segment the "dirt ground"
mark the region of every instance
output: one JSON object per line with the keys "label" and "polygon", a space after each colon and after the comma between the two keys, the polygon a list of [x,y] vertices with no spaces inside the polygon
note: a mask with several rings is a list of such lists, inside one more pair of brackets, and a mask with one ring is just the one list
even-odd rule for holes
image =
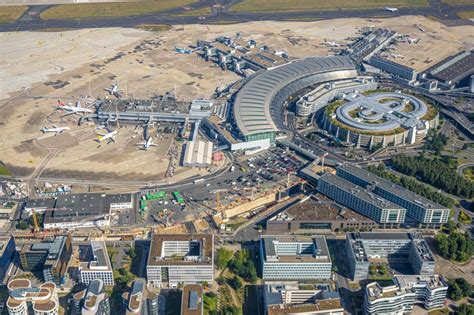
{"label": "dirt ground", "polygon": [[[197,39],[211,40],[218,36],[234,36],[237,31],[245,38],[253,38],[260,44],[266,44],[274,49],[285,50],[293,57],[301,57],[332,54],[331,49],[323,44],[324,40],[346,43],[348,37],[356,36],[358,29],[365,26],[389,27],[403,34],[422,38],[418,44],[402,44],[396,49],[411,57],[397,60],[421,70],[462,49],[473,47],[474,37],[469,26],[448,28],[433,20],[412,16],[390,19],[347,19],[311,22],[257,22],[234,25],[193,25],[175,26],[169,31],[158,33],[119,28],[93,29],[59,32],[17,32],[0,34],[0,82],[0,158],[16,175],[27,175],[34,172],[44,177],[64,176],[83,179],[95,178],[148,180],[163,178],[167,165],[166,151],[170,144],[170,139],[155,139],[159,147],[144,151],[138,149],[137,143],[142,141],[142,132],[134,130],[135,126],[123,126],[119,131],[116,144],[98,146],[94,140],[96,127],[92,122],[78,127],[75,115],[62,118],[52,109],[58,99],[73,103],[81,97],[105,97],[104,89],[116,81],[127,97],[146,98],[169,91],[176,92],[179,100],[191,100],[197,98],[209,98],[215,89],[240,79],[234,73],[222,70],[192,54],[176,54],[172,46],[185,47],[196,44]],[[41,133],[40,128],[53,126],[68,126],[72,130],[56,136]],[[197,171],[185,171],[177,169],[177,176],[183,178],[195,175]]]}

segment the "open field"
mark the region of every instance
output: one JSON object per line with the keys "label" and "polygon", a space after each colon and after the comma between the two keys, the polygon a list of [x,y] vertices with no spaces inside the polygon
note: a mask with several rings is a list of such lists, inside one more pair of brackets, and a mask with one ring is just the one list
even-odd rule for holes
{"label": "open field", "polygon": [[0,6],[0,24],[5,23],[12,23],[16,21],[28,8],[28,6],[24,5],[19,5],[17,6]]}
{"label": "open field", "polygon": [[165,24],[139,24],[141,25],[137,25],[136,28],[141,30],[148,31],[159,32],[171,30],[172,26]]}
{"label": "open field", "polygon": [[90,19],[108,17],[115,17],[139,15],[158,12],[175,8],[182,6],[191,4],[196,2],[196,0],[150,0],[145,2],[117,3],[93,3],[71,4],[66,4],[55,6],[41,13],[41,18],[45,20],[51,19],[55,19],[59,20],[64,19]]}
{"label": "open field", "polygon": [[201,16],[210,15],[211,13],[211,8],[209,7],[205,7],[201,8],[193,10],[185,11],[181,13],[174,14],[172,15],[176,17],[191,16]]}
{"label": "open field", "polygon": [[471,4],[474,2],[471,0],[442,0],[442,2],[452,5],[458,5],[467,4]]}
{"label": "open field", "polygon": [[244,1],[233,6],[232,6],[230,10],[236,12],[266,12],[264,11],[275,12],[302,11],[311,10],[324,10],[347,9],[384,8],[384,6],[407,7],[417,7],[429,5],[427,0],[391,0],[387,1],[383,0],[360,0],[356,1],[340,0],[327,1],[321,0],[274,0],[270,1],[264,0],[244,0]]}
{"label": "open field", "polygon": [[465,19],[473,19],[474,17],[474,11],[461,11],[463,12],[458,12],[456,13],[460,18]]}
{"label": "open field", "polygon": [[[158,180],[162,178],[167,166],[166,150],[170,144],[170,135],[163,134],[163,139],[154,138],[160,147],[145,151],[139,150],[137,144],[142,138],[141,127],[136,131],[133,126],[121,126],[116,144],[98,146],[94,139],[95,125],[91,122],[78,126],[76,116],[62,117],[52,110],[58,99],[68,102],[73,102],[84,95],[105,97],[104,89],[116,81],[127,96],[138,98],[148,98],[154,95],[176,90],[178,99],[188,101],[198,98],[209,98],[217,86],[221,87],[240,78],[235,73],[223,70],[193,54],[179,54],[173,51],[173,45],[184,47],[195,44],[197,39],[211,40],[219,36],[235,36],[236,30],[235,25],[179,25],[167,30],[156,32],[118,28],[73,30],[61,32],[25,32],[0,34],[0,82],[0,159],[12,173],[22,176],[37,172],[44,178],[58,176],[81,179]],[[310,56],[332,54],[331,48],[323,45],[324,38],[342,43],[348,42],[347,37],[357,36],[357,30],[364,26],[389,27],[400,33],[420,37],[421,41],[415,45],[407,45],[412,61],[426,67],[449,55],[474,44],[474,37],[467,35],[471,27],[465,26],[448,28],[437,22],[421,17],[412,16],[379,20],[358,18],[310,22],[258,22],[239,24],[238,29],[243,38],[253,38],[260,44],[266,44],[275,49],[286,49],[290,56],[298,58]],[[70,127],[71,131],[55,136],[50,134],[44,135],[39,131],[43,126],[49,127],[53,124]],[[195,175],[200,171],[178,168],[172,181]],[[416,25],[426,29],[425,34],[418,30]],[[428,55],[432,63],[423,63]]]}

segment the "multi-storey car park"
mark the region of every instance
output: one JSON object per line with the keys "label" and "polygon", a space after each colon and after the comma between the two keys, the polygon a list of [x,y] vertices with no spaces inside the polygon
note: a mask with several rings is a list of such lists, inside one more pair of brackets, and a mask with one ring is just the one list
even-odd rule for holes
{"label": "multi-storey car park", "polygon": [[406,209],[406,215],[417,222],[415,223],[421,227],[432,227],[439,228],[443,224],[447,223],[449,219],[449,214],[450,210],[446,207],[440,205],[411,191],[382,178],[375,175],[368,171],[354,165],[347,163],[337,167],[336,174],[340,177],[371,192],[380,197],[390,201]]}
{"label": "multi-storey car park", "polygon": [[439,122],[439,116],[435,108],[415,96],[399,93],[380,92],[367,95],[351,94],[327,107],[324,114],[320,120],[320,126],[348,145],[371,148],[379,144],[383,146],[393,145],[414,144],[423,140],[430,128],[436,128]]}
{"label": "multi-storey car park", "polygon": [[338,176],[328,173],[319,178],[317,187],[318,191],[339,203],[363,215],[368,217],[376,222],[382,227],[395,227],[404,222],[406,211],[405,209],[362,188]]}
{"label": "multi-storey car park", "polygon": [[395,233],[376,232],[364,233],[347,233],[346,238],[346,247],[351,277],[355,280],[367,279],[369,275],[369,266],[373,263],[380,263],[382,260],[386,262],[409,264],[414,274],[423,275],[431,275],[434,273],[435,265],[434,257],[422,235],[415,233]]}
{"label": "multi-storey car park", "polygon": [[265,280],[322,280],[331,278],[331,272],[332,264],[325,238],[324,236],[303,237],[295,236],[274,236],[266,235],[260,237],[260,252],[262,267],[262,278]]}
{"label": "multi-storey car park", "polygon": [[212,234],[178,235],[161,235],[155,234],[152,238],[148,260],[147,269],[147,276],[148,284],[155,288],[159,288],[168,286],[175,287],[179,284],[196,284],[204,282],[212,283],[214,279],[214,237]]}
{"label": "multi-storey car park", "polygon": [[363,308],[365,314],[369,315],[376,314],[404,314],[411,313],[414,305],[422,305],[426,310],[430,310],[444,307],[448,286],[447,282],[440,275],[430,275],[428,276],[395,276],[393,279],[394,284],[389,286],[384,287],[375,281],[367,286],[365,292]]}

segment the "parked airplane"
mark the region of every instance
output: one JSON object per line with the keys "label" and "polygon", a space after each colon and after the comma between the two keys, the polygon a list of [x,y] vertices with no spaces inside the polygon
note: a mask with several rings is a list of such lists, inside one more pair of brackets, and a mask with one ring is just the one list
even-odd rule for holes
{"label": "parked airplane", "polygon": [[110,95],[114,95],[115,97],[120,99],[122,96],[121,89],[120,91],[117,83],[113,83],[110,88],[105,88],[104,90],[110,93],[108,94]]}
{"label": "parked airplane", "polygon": [[72,106],[71,102],[67,105],[66,105],[60,100],[58,100],[58,104],[55,109],[66,111],[67,113],[61,116],[63,117],[69,115],[76,114],[93,113],[93,109],[86,108],[81,106],[81,102],[79,101],[76,102],[76,106]]}
{"label": "parked airplane", "polygon": [[54,132],[56,136],[58,133],[62,133],[71,129],[68,127],[58,127],[54,125],[53,124],[53,128],[50,128],[44,127],[40,130],[44,133],[49,132]]}
{"label": "parked airplane", "polygon": [[99,137],[95,140],[100,143],[98,144],[100,145],[104,140],[108,144],[111,142],[116,142],[115,138],[118,133],[118,131],[116,130],[111,131],[107,129],[108,131],[106,134],[96,133],[98,136]]}
{"label": "parked airplane", "polygon": [[183,48],[179,48],[175,46],[174,45],[174,49],[177,53],[184,54],[190,54],[194,51],[192,50]]}
{"label": "parked airplane", "polygon": [[145,142],[139,143],[138,144],[138,145],[142,145],[143,146],[142,149],[145,150],[149,149],[151,145],[152,146],[158,147],[158,145],[153,143],[152,137],[149,137]]}
{"label": "parked airplane", "polygon": [[328,41],[325,39],[324,38],[324,42],[323,44],[333,47],[340,47],[340,44],[334,41]]}
{"label": "parked airplane", "polygon": [[398,11],[398,8],[392,7],[386,7],[385,6],[384,11],[394,12]]}

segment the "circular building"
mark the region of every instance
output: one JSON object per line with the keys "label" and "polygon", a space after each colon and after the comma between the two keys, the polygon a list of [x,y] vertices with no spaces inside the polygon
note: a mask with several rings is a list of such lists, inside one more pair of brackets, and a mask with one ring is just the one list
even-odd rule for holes
{"label": "circular building", "polygon": [[348,57],[337,56],[329,57],[314,57],[296,60],[258,73],[247,80],[237,94],[233,108],[233,117],[240,134],[240,138],[244,141],[252,141],[264,139],[269,139],[274,143],[277,132],[286,130],[282,117],[282,110],[288,98],[304,88],[320,83],[357,77],[357,72],[353,64]]}
{"label": "circular building", "polygon": [[385,146],[389,145],[412,144],[419,142],[425,137],[429,128],[435,128],[439,121],[439,115],[435,108],[414,96],[400,93],[383,92],[367,95],[351,94],[346,96],[343,100],[337,101],[327,106],[321,122],[321,127],[342,141],[360,147],[371,147],[375,145]]}

